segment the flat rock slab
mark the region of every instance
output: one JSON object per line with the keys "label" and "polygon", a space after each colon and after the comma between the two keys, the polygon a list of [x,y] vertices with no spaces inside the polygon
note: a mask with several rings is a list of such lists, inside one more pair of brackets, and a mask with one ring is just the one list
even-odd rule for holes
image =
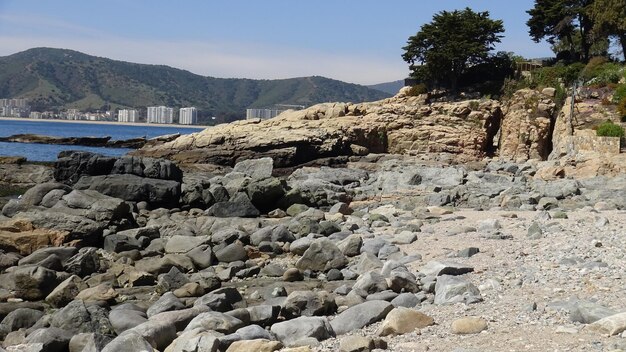
{"label": "flat rock slab", "polygon": [[358,329],[384,319],[390,311],[394,308],[392,304],[386,301],[375,300],[373,301],[368,301],[349,308],[338,315],[331,321],[331,325],[336,334],[339,335]]}

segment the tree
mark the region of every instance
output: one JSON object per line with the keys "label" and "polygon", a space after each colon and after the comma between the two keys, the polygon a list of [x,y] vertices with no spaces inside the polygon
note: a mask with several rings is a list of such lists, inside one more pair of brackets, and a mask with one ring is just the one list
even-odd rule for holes
{"label": "tree", "polygon": [[[593,22],[590,16],[588,15],[590,6],[595,0],[535,0],[534,8],[526,12],[530,15],[530,19],[526,22],[529,29],[529,34],[535,42],[539,42],[545,38],[550,44],[554,45],[559,41],[565,43],[569,48],[570,52],[576,54],[584,61],[588,61],[591,44],[591,31],[593,27]],[[576,32],[580,37],[580,44],[576,46],[575,36]]]}
{"label": "tree", "polygon": [[425,81],[447,84],[453,91],[457,90],[458,79],[470,66],[482,63],[488,59],[494,43],[500,42],[504,30],[502,20],[490,20],[488,12],[474,12],[469,7],[461,11],[457,10],[451,12],[443,11],[434,15],[432,22],[422,25],[419,32],[408,39],[407,45],[402,49],[406,51],[402,56],[405,61],[409,63],[412,76]]}
{"label": "tree", "polygon": [[590,9],[590,15],[594,23],[593,31],[596,36],[606,37],[609,36],[616,37],[619,41],[622,48],[622,53],[626,59],[626,0],[595,0]]}

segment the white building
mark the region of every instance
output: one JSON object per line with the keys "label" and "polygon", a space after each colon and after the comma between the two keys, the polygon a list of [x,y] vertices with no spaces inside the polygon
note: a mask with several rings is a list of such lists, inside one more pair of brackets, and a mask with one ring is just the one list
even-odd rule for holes
{"label": "white building", "polygon": [[197,124],[197,109],[194,107],[187,107],[185,108],[181,108],[179,111],[179,124],[189,125],[193,125]]}
{"label": "white building", "polygon": [[137,110],[133,109],[123,109],[118,111],[118,122],[132,122],[130,123],[138,122],[139,118],[139,114]]}
{"label": "white building", "polygon": [[173,108],[168,107],[164,106],[158,106],[156,107],[147,107],[147,122],[150,123],[173,124]]}

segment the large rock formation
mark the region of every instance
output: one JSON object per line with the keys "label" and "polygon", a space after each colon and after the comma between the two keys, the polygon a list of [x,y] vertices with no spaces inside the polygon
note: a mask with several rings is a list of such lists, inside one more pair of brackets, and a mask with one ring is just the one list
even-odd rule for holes
{"label": "large rock formation", "polygon": [[524,89],[516,92],[505,107],[500,136],[499,151],[499,157],[515,160],[546,159],[551,151],[551,122],[555,107],[555,103],[547,96],[537,91],[529,89]]}
{"label": "large rock formation", "polygon": [[492,100],[470,101],[451,103],[438,103],[428,104],[426,95],[418,96],[407,96],[403,90],[395,97],[375,102],[358,104],[344,103],[333,103],[319,104],[304,110],[287,112],[269,120],[247,120],[209,128],[201,132],[182,136],[171,142],[158,146],[144,148],[138,151],[138,155],[165,157],[181,163],[204,163],[232,165],[241,160],[269,156],[273,158],[276,168],[301,164],[318,158],[367,154],[371,152],[378,153],[445,152],[464,155],[475,158],[492,152],[493,139],[499,128],[501,113],[499,102]]}

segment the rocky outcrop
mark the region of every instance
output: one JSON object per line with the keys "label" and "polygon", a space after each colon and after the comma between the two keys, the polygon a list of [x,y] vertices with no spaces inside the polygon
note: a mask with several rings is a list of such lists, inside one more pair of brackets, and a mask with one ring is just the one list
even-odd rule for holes
{"label": "rocky outcrop", "polygon": [[0,222],[0,249],[7,251],[16,252],[22,255],[27,255],[38,249],[50,246],[60,246],[64,241],[69,232],[46,229],[35,229],[31,222],[23,219],[13,219],[5,222]]}
{"label": "rocky outcrop", "polygon": [[275,118],[263,121],[253,120],[242,121],[210,128],[198,133],[182,136],[171,142],[156,147],[147,147],[137,151],[136,155],[164,157],[186,164],[207,163],[233,166],[237,161],[268,156],[273,157],[275,167],[299,165],[319,158],[377,153],[447,152],[476,158],[492,152],[492,141],[499,127],[501,112],[499,103],[491,100],[451,103],[427,103],[426,96],[406,96],[402,90],[397,96],[377,102],[356,104],[346,103],[329,103],[316,105],[304,110],[286,112]]}
{"label": "rocky outcrop", "polygon": [[61,137],[41,135],[31,134],[18,134],[5,137],[0,137],[0,141],[5,142],[30,143],[41,144],[69,145],[73,145],[97,147],[122,148],[140,148],[146,144],[146,138],[141,137],[124,140],[111,140],[111,136],[101,137]]}
{"label": "rocky outcrop", "polygon": [[555,104],[551,98],[537,91],[529,89],[524,89],[516,92],[504,109],[504,115],[501,128],[499,146],[499,154],[501,158],[524,161],[530,159],[546,160],[551,150],[551,123],[555,108]]}

